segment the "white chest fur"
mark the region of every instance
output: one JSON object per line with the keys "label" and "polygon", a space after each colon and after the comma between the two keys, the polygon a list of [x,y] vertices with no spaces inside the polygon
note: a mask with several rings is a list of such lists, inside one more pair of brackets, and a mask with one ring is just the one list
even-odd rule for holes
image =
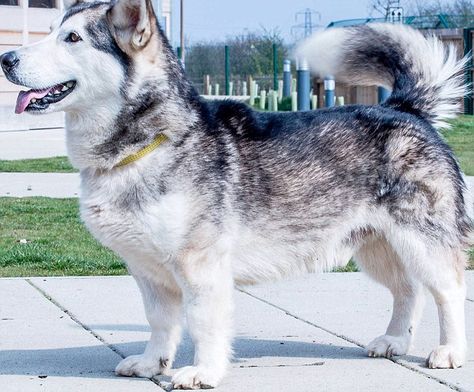
{"label": "white chest fur", "polygon": [[191,204],[184,192],[172,192],[162,196],[152,195],[137,195],[136,199],[124,197],[140,180],[138,172],[131,170],[97,176],[82,174],[81,216],[86,225],[93,235],[104,245],[108,247],[125,259],[131,266],[147,264],[164,263],[183,246],[191,217]]}

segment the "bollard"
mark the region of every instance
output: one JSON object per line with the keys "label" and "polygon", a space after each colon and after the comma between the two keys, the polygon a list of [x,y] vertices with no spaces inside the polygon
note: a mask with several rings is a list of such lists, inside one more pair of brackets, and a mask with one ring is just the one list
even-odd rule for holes
{"label": "bollard", "polygon": [[335,81],[334,77],[329,75],[325,79],[324,81],[325,97],[326,108],[334,107],[335,105]]}
{"label": "bollard", "polygon": [[381,104],[383,103],[390,97],[391,93],[389,90],[383,87],[378,87],[378,103]]}
{"label": "bollard", "polygon": [[248,82],[244,81],[242,83],[242,94],[243,96],[247,96],[248,94],[248,90],[247,83]]}
{"label": "bollard", "polygon": [[205,75],[204,78],[203,82],[204,86],[204,95],[212,95],[209,93],[210,81],[210,75]]}
{"label": "bollard", "polygon": [[257,95],[256,88],[256,82],[253,80],[251,80],[250,83],[250,105],[253,107],[255,104],[255,99]]}
{"label": "bollard", "polygon": [[268,94],[268,111],[274,111],[273,103],[273,99],[274,91],[272,90],[270,90]]}
{"label": "bollard", "polygon": [[284,60],[283,70],[284,68],[283,77],[283,96],[285,97],[289,97],[291,96],[292,88],[292,84],[291,65],[291,61],[289,60]]}
{"label": "bollard", "polygon": [[306,111],[310,110],[310,76],[309,65],[306,60],[301,60],[298,62],[297,73],[297,81],[298,103],[298,110],[302,111]]}
{"label": "bollard", "polygon": [[312,110],[314,110],[318,109],[318,97],[317,95],[313,95],[312,98]]}
{"label": "bollard", "polygon": [[211,83],[208,87],[208,95],[212,96],[213,94],[213,87]]}
{"label": "bollard", "polygon": [[259,106],[260,110],[265,110],[266,106],[266,90],[262,90],[260,94],[260,104]]}
{"label": "bollard", "polygon": [[215,85],[215,95],[218,96],[220,95],[220,86],[217,82]]}
{"label": "bollard", "polygon": [[281,103],[283,99],[283,81],[280,80],[278,84],[278,95],[277,93],[278,102]]}
{"label": "bollard", "polygon": [[225,95],[232,96],[233,96],[234,92],[234,84],[233,82],[229,82],[228,85],[229,86],[228,90],[228,94]]}
{"label": "bollard", "polygon": [[297,90],[297,81],[296,79],[292,79],[291,92],[296,92]]}
{"label": "bollard", "polygon": [[291,93],[291,103],[292,111],[294,112],[298,111],[298,100],[297,95],[298,95],[296,91],[295,91]]}
{"label": "bollard", "polygon": [[273,111],[277,112],[279,111],[278,102],[278,96],[277,92],[274,92],[272,99],[273,97],[273,103],[272,105]]}
{"label": "bollard", "polygon": [[337,99],[337,105],[340,106],[344,106],[345,104],[345,100],[344,96],[339,96]]}

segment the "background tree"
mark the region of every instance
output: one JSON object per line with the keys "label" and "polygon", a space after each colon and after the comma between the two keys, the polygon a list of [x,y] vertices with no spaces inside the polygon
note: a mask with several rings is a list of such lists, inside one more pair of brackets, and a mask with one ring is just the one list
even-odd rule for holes
{"label": "background tree", "polygon": [[234,37],[230,37],[223,41],[219,42],[199,42],[194,44],[187,50],[186,67],[186,72],[191,79],[200,79],[205,75],[209,74],[213,77],[220,76],[224,76],[224,64],[225,60],[224,51],[225,44],[229,46],[231,59],[231,72],[233,76],[239,76],[243,78],[249,75],[255,76],[272,75],[273,71],[273,44],[276,43],[278,50],[278,63],[282,64],[284,58],[288,57],[288,50],[278,30],[262,30],[262,32],[256,33],[250,33]]}

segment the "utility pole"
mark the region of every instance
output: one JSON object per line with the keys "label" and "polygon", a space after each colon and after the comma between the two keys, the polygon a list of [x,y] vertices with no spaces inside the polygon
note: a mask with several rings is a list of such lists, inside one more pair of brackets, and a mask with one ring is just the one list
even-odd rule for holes
{"label": "utility pole", "polygon": [[[295,18],[296,22],[300,21],[302,16],[304,21],[293,26],[291,30],[293,35],[298,39],[302,38],[306,38],[312,35],[312,33],[321,25],[314,23],[316,18],[320,23],[321,19],[321,14],[314,10],[308,8],[303,11],[299,12],[295,14]],[[303,34],[295,34],[295,31],[303,31]]]}
{"label": "utility pole", "polygon": [[181,56],[180,60],[184,67],[185,61],[185,47],[184,26],[184,0],[180,0],[180,38]]}

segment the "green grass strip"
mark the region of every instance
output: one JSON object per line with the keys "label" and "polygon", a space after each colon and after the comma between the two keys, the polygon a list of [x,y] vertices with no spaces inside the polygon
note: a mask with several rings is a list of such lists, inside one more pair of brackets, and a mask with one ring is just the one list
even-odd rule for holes
{"label": "green grass strip", "polygon": [[31,159],[25,160],[0,160],[0,172],[4,172],[33,173],[69,173],[78,172],[71,165],[67,157],[54,157],[52,158]]}
{"label": "green grass strip", "polygon": [[35,276],[82,276],[105,275],[122,275],[128,273],[123,262],[110,251],[101,246],[89,233],[85,228],[79,218],[78,199],[21,198],[0,198],[0,277]]}

